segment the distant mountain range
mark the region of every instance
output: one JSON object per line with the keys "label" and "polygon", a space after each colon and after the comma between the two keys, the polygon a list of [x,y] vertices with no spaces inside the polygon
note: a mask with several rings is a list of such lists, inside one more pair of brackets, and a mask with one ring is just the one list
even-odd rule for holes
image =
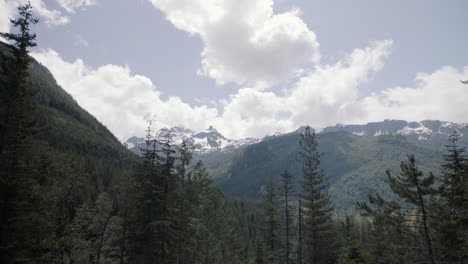
{"label": "distant mountain range", "polygon": [[[246,145],[254,144],[260,141],[260,139],[248,138],[237,140],[226,138],[213,127],[211,126],[205,131],[196,132],[190,129],[178,127],[166,128],[159,129],[155,135],[156,139],[161,139],[167,135],[170,135],[173,141],[176,145],[180,145],[184,139],[193,147],[195,153],[203,154],[215,151],[225,151],[234,150]],[[139,149],[145,145],[145,139],[135,136],[128,139],[124,144],[128,149],[138,154],[140,153]]]}
{"label": "distant mountain range", "polygon": [[[401,120],[385,120],[381,122],[374,122],[362,125],[345,125],[339,124],[319,130],[314,130],[319,134],[343,131],[359,136],[401,135],[412,141],[417,141],[423,143],[427,143],[436,147],[443,147],[447,142],[447,137],[456,131],[461,135],[461,141],[468,141],[464,135],[468,133],[467,124],[449,122],[434,120],[426,120],[419,122],[409,122]],[[237,140],[226,138],[211,125],[207,130],[199,132],[190,129],[178,127],[166,128],[160,130],[155,134],[156,138],[161,139],[164,135],[171,134],[175,144],[181,144],[183,139],[193,146],[195,154],[205,154],[211,152],[224,151],[230,151],[253,144],[255,144],[270,138],[285,135],[277,132],[269,134],[262,138],[246,138]],[[134,136],[128,139],[123,145],[135,153],[139,154],[139,148],[144,146],[144,138]],[[298,133],[304,128],[302,127],[292,133]]]}
{"label": "distant mountain range", "polygon": [[[416,157],[418,167],[426,172],[433,172],[438,176],[449,137],[455,131],[460,135],[459,146],[468,146],[468,129],[466,124],[427,120],[419,122],[408,122],[400,120],[385,120],[363,125],[337,125],[316,131],[319,145],[319,151],[322,155],[321,167],[329,179],[329,192],[335,207],[339,211],[354,210],[356,201],[365,200],[368,194],[378,193],[387,199],[393,197],[385,180],[385,171],[390,170],[395,174],[399,172],[399,163],[407,159],[407,155],[412,154]],[[174,127],[170,129],[162,129],[155,134],[157,139],[168,133],[172,134],[176,144],[180,144],[184,138],[194,146],[194,159],[203,161],[215,182],[226,195],[241,198],[260,199],[270,176],[279,181],[279,175],[286,169],[292,172],[296,178],[300,176],[300,165],[297,160],[299,144],[299,133],[305,129],[302,127],[290,133],[272,133],[262,138],[256,139],[251,138],[239,140],[228,139],[211,126],[207,131],[198,132],[182,128]],[[129,149],[138,154],[138,149],[144,145],[144,138],[131,137],[125,144]]]}

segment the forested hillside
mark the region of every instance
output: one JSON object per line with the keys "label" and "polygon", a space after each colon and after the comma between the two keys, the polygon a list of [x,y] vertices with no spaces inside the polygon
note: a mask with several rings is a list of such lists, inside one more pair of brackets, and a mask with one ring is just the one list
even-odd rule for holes
{"label": "forested hillside", "polygon": [[[105,191],[113,181],[117,180],[123,172],[136,157],[122,146],[112,133],[95,118],[80,107],[74,99],[58,85],[49,70],[34,60],[32,60],[29,66],[25,84],[34,94],[31,99],[35,110],[29,113],[35,121],[35,132],[32,146],[41,146],[33,150],[38,152],[32,156],[42,156],[52,162],[60,163],[66,160],[72,163],[84,173],[89,174],[88,179],[93,184],[96,192]],[[0,41],[0,50],[2,58],[11,57],[11,46]],[[8,77],[5,72],[1,72],[3,81]],[[6,94],[2,92],[2,99],[6,100]],[[6,104],[2,104],[2,111],[5,111]]]}
{"label": "forested hillside", "polygon": [[[439,165],[443,157],[443,151],[429,145],[407,140],[404,136],[395,135],[367,136],[357,136],[347,132],[331,132],[317,135],[319,144],[318,150],[322,155],[321,167],[329,178],[331,199],[339,211],[355,210],[355,201],[364,200],[369,194],[379,193],[385,197],[391,197],[390,190],[384,181],[386,169],[397,171],[400,161],[405,159],[407,155],[414,154],[418,159],[418,164],[423,171],[431,171],[436,172],[440,170]],[[297,159],[299,148],[298,141],[300,136],[299,132],[270,138],[259,143],[248,146],[235,152],[205,154],[201,158],[207,165],[214,178],[217,185],[229,196],[257,199],[262,197],[266,183],[270,176],[278,180],[280,173],[286,169],[291,171],[296,178],[300,176],[300,163]]]}
{"label": "forested hillside", "polygon": [[[0,263],[121,264],[221,264],[270,264],[443,263],[466,264],[468,259],[468,160],[460,133],[451,134],[443,149],[408,139],[401,135],[357,136],[348,132],[338,131],[316,135],[310,127],[304,127],[296,133],[270,137],[255,144],[227,140],[211,127],[208,138],[222,138],[234,151],[195,153],[196,147],[204,151],[218,146],[217,142],[205,140],[211,144],[194,146],[195,140],[175,140],[172,129],[158,134],[149,122],[138,155],[127,150],[106,127],[78,105],[76,101],[58,85],[50,72],[28,55],[28,50],[37,44],[29,26],[39,22],[32,14],[31,3],[18,6],[18,18],[11,20],[16,33],[1,33],[11,44],[0,43]],[[198,139],[207,139],[206,135],[198,135]]]}

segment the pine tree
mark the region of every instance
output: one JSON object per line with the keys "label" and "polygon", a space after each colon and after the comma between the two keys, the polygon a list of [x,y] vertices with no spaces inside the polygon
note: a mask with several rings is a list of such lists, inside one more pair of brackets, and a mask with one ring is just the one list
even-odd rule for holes
{"label": "pine tree", "polygon": [[156,260],[157,251],[156,248],[158,236],[159,224],[158,220],[162,213],[162,204],[161,200],[162,186],[163,182],[160,169],[160,159],[158,151],[159,144],[153,137],[151,129],[151,123],[149,121],[145,143],[145,147],[140,149],[143,155],[135,166],[135,184],[134,188],[135,198],[134,204],[135,208],[135,212],[130,226],[131,239],[131,249],[132,253],[128,262],[135,263],[153,264]]}
{"label": "pine tree", "polygon": [[195,214],[194,210],[197,206],[198,200],[194,191],[194,184],[196,184],[192,179],[189,169],[192,157],[192,148],[188,145],[186,140],[183,140],[178,152],[179,153],[178,162],[176,169],[179,184],[177,190],[176,201],[177,215],[175,220],[175,224],[177,257],[177,263],[183,264],[189,261],[193,252],[193,242],[194,230],[191,225],[194,219]]}
{"label": "pine tree", "polygon": [[294,196],[293,175],[288,171],[284,171],[281,175],[282,180],[282,184],[281,188],[282,192],[282,201],[283,217],[284,239],[283,262],[287,264],[293,263],[292,245],[293,215],[292,215],[294,210],[292,203],[292,197]]}
{"label": "pine tree", "polygon": [[32,14],[30,3],[18,7],[19,17],[11,20],[12,25],[18,29],[19,33],[0,33],[2,37],[13,42],[13,46],[10,46],[11,54],[2,55],[1,62],[2,79],[0,80],[2,97],[0,109],[1,118],[0,123],[0,219],[0,261],[4,263],[36,261],[40,257],[42,252],[40,244],[42,234],[39,223],[41,218],[37,204],[40,200],[40,195],[33,190],[38,188],[37,178],[30,153],[32,146],[32,136],[35,132],[35,125],[32,116],[33,105],[32,98],[35,92],[26,86],[26,82],[28,75],[28,68],[31,61],[28,55],[28,48],[36,46],[35,40],[36,36],[30,33],[30,25],[39,22]]}
{"label": "pine tree", "polygon": [[339,255],[339,263],[348,264],[366,263],[363,254],[362,245],[357,228],[357,221],[352,215],[348,214],[345,217],[345,218],[341,224],[341,228],[340,230],[343,237]]}
{"label": "pine tree", "polygon": [[468,163],[464,154],[466,149],[456,145],[460,136],[457,132],[451,135],[449,140],[450,144],[446,145],[447,153],[445,156],[445,162],[442,166],[443,169],[442,180],[439,190],[441,200],[438,204],[437,217],[433,222],[437,229],[444,260],[451,263],[463,263],[468,261],[468,208],[468,190],[467,186],[468,178]]}
{"label": "pine tree", "polygon": [[299,196],[302,201],[304,212],[303,232],[304,244],[304,251],[303,262],[308,264],[327,263],[334,255],[332,251],[334,242],[333,222],[331,214],[333,209],[326,190],[328,186],[322,170],[320,170],[320,155],[317,150],[318,144],[315,138],[315,134],[311,133],[310,128],[306,127],[304,133],[301,134],[300,147],[300,160],[302,163],[302,173],[303,177],[300,182],[301,186],[301,192]]}
{"label": "pine tree", "polygon": [[177,215],[176,201],[178,200],[177,195],[178,183],[178,176],[175,171],[176,153],[176,148],[172,140],[172,136],[171,131],[162,135],[159,143],[161,146],[159,158],[161,181],[159,196],[159,200],[162,206],[160,215],[158,217],[158,234],[159,252],[158,259],[160,263],[174,263],[176,256],[176,250],[174,250],[176,242],[174,227],[174,222]]}
{"label": "pine tree", "polygon": [[357,207],[362,213],[363,217],[369,217],[372,223],[370,240],[367,244],[367,263],[396,264],[408,262],[416,262],[413,256],[414,251],[420,249],[415,247],[410,238],[414,236],[412,230],[405,227],[406,224],[404,215],[401,212],[402,208],[399,204],[393,201],[386,201],[379,195],[368,195],[368,202],[358,202]]}
{"label": "pine tree", "polygon": [[429,222],[428,215],[428,203],[426,199],[427,196],[436,193],[436,191],[433,186],[434,182],[434,177],[431,173],[428,177],[424,177],[424,173],[417,169],[415,159],[413,155],[408,156],[409,163],[400,163],[401,173],[396,177],[392,177],[388,170],[387,173],[389,184],[393,192],[409,204],[415,206],[415,208],[405,215],[410,214],[410,217],[414,215],[417,218],[412,222],[416,223],[413,227],[422,229],[423,233],[423,239],[427,252],[427,258],[431,264],[435,264],[436,260],[433,247],[433,243],[430,230],[428,223]]}
{"label": "pine tree", "polygon": [[265,243],[265,257],[268,263],[278,263],[279,259],[278,252],[280,248],[280,215],[279,211],[280,207],[278,193],[278,189],[275,184],[271,176],[268,184],[267,184],[263,202],[264,206],[263,205],[264,210],[263,215],[264,216],[263,227]]}

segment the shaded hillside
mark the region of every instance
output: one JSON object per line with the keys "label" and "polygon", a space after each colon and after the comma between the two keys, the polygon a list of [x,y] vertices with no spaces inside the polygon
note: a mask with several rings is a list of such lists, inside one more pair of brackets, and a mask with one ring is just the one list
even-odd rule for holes
{"label": "shaded hillside", "polygon": [[[70,164],[73,169],[87,175],[91,195],[95,195],[99,192],[108,188],[112,181],[116,181],[119,176],[128,165],[128,161],[134,158],[133,154],[126,150],[111,132],[94,117],[79,106],[71,96],[59,86],[48,69],[33,60],[29,68],[29,76],[27,80],[27,86],[37,91],[33,98],[35,104],[33,113],[38,131],[35,136],[34,150],[38,157],[60,163]],[[10,53],[9,45],[0,42],[0,52],[5,55]]]}
{"label": "shaded hillside", "polygon": [[[414,154],[420,167],[424,171],[437,171],[443,154],[440,150],[421,144],[409,141],[405,137],[388,135],[378,136],[357,136],[347,132],[333,132],[316,135],[319,143],[319,151],[323,153],[321,167],[329,177],[330,193],[337,209],[341,210],[354,209],[356,201],[366,199],[367,195],[373,193],[380,193],[385,197],[389,197],[389,189],[385,181],[385,172],[388,168],[398,173],[400,162],[406,160],[407,154]],[[234,159],[227,163],[222,164],[217,167],[211,167],[211,171],[220,173],[214,175],[216,182],[228,196],[253,198],[257,199],[261,197],[264,186],[270,175],[278,179],[281,172],[287,169],[297,176],[300,172],[300,167],[296,161],[299,138],[298,134],[289,134],[283,136],[275,137],[247,147],[235,154],[229,154]],[[217,159],[223,159],[218,154]]]}

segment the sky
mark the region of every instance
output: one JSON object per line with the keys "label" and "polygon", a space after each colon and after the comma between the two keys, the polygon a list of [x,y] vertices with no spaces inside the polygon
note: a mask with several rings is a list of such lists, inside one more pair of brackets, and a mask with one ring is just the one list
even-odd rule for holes
{"label": "sky", "polygon": [[[153,120],[153,128],[180,126],[200,131],[212,125],[228,138],[261,137],[272,132],[290,132],[305,124],[317,129],[336,124],[361,124],[391,119],[420,121],[428,119],[468,123],[468,86],[459,81],[468,79],[468,37],[466,33],[468,1],[460,0],[443,1],[407,0],[382,1],[368,0],[343,1],[330,0],[67,0],[30,0],[40,23],[31,28],[37,35],[37,45],[30,54],[50,70],[60,85],[75,98],[82,107],[95,116],[121,140],[145,134],[146,120]],[[0,32],[12,32],[8,19],[16,16],[16,6],[24,0],[0,0]]]}

